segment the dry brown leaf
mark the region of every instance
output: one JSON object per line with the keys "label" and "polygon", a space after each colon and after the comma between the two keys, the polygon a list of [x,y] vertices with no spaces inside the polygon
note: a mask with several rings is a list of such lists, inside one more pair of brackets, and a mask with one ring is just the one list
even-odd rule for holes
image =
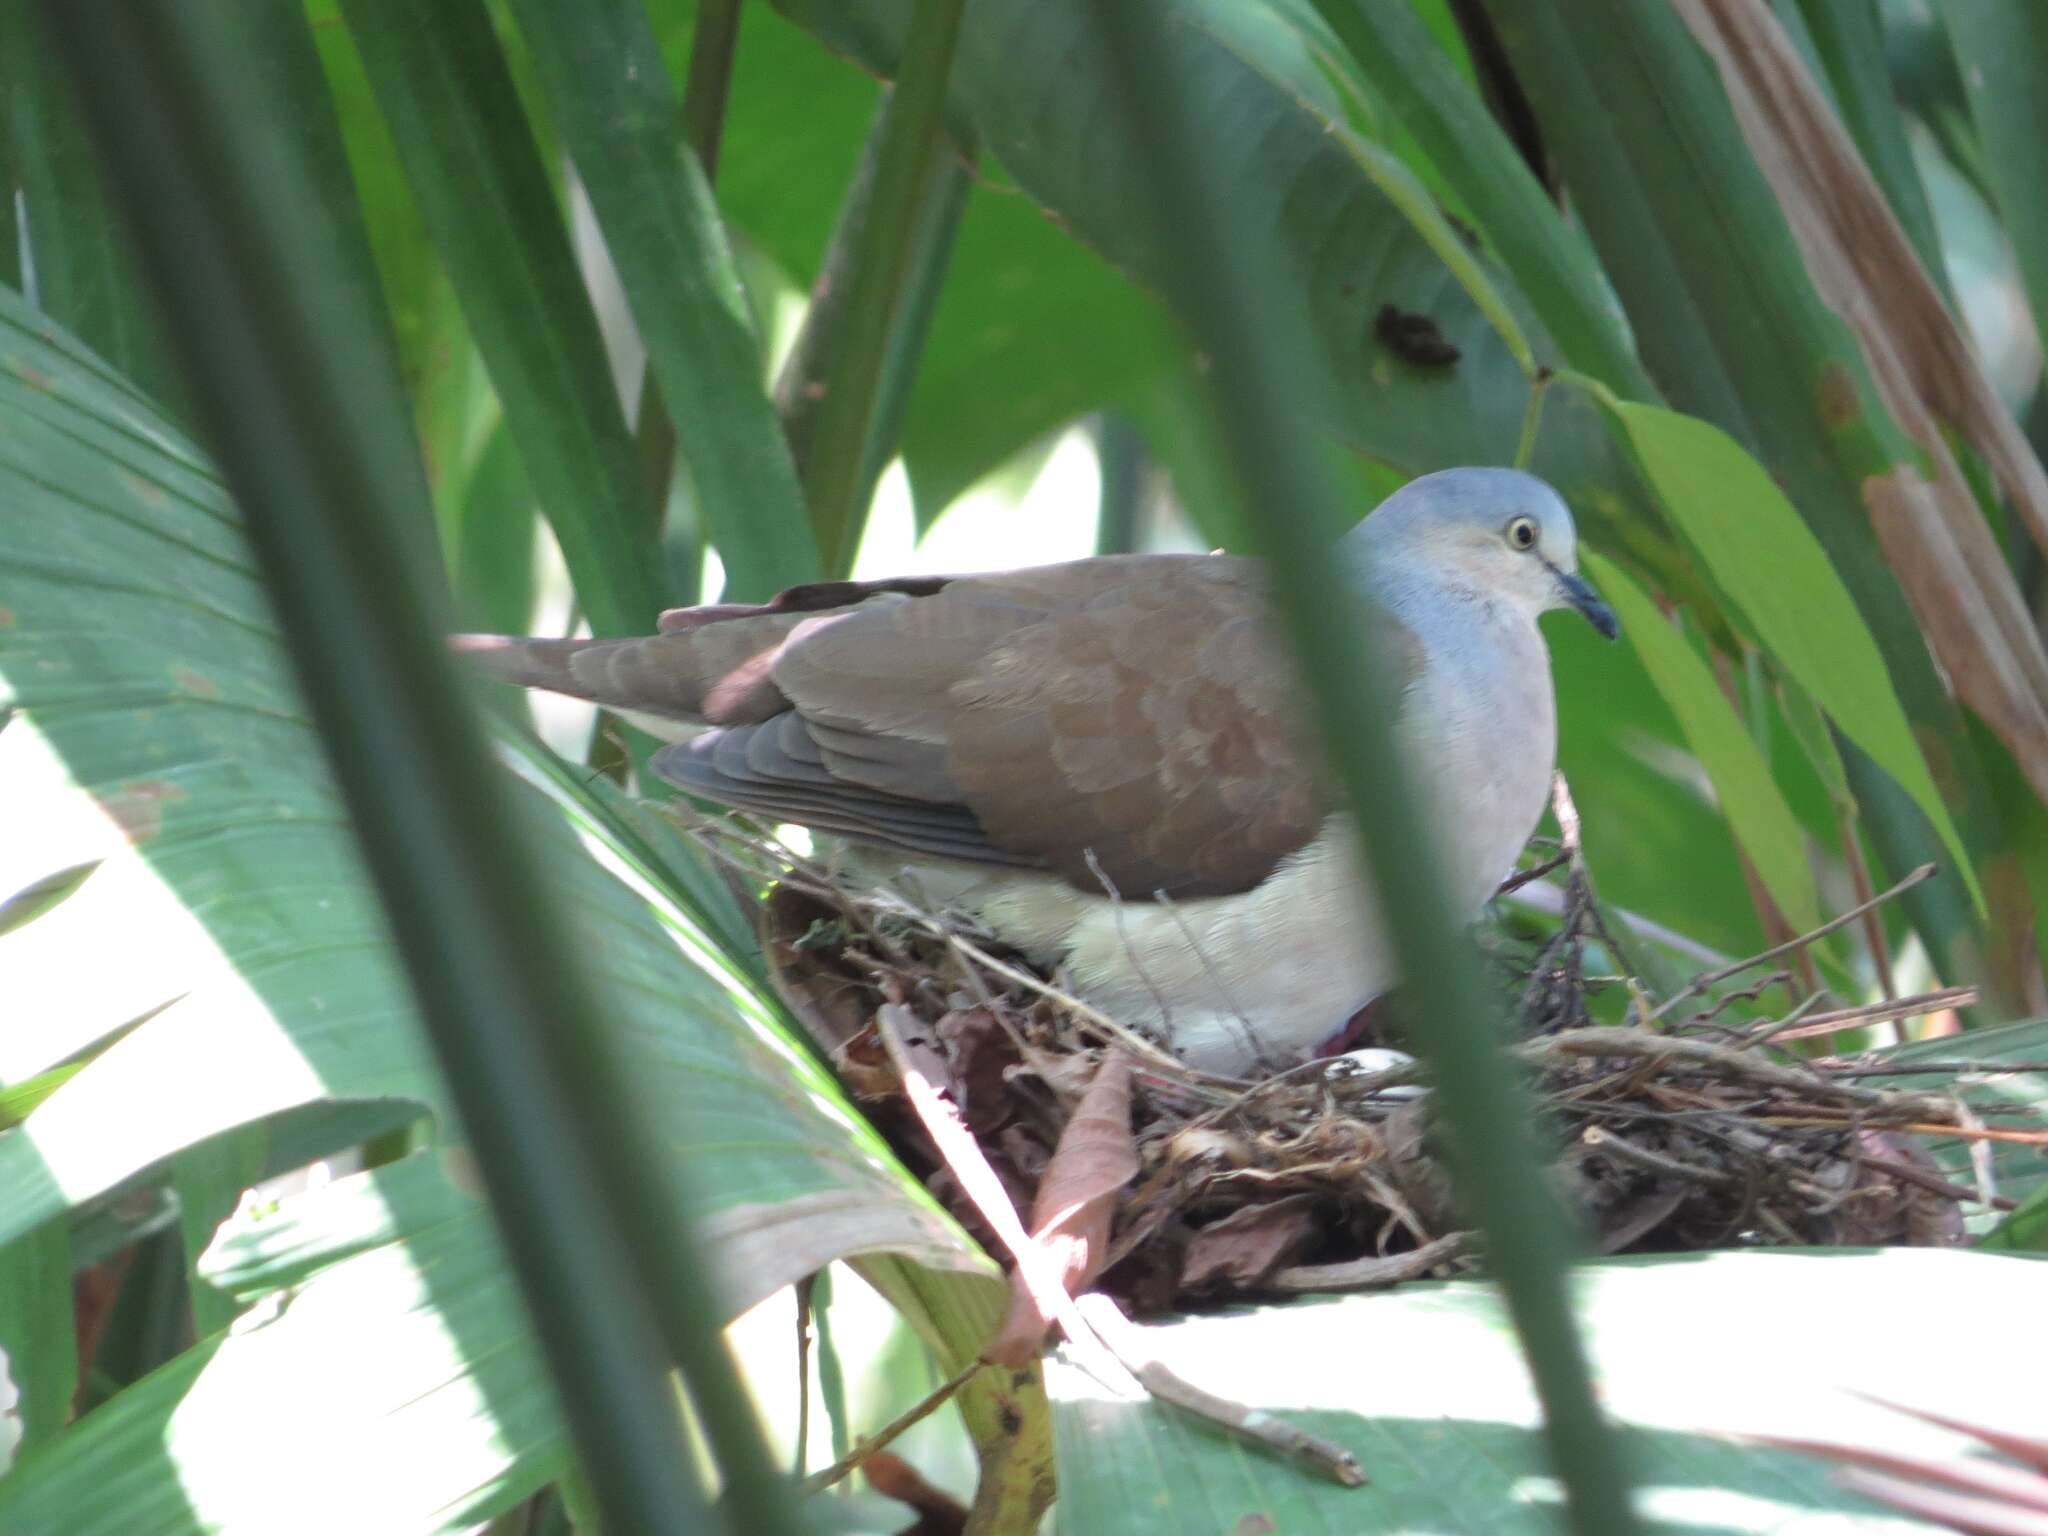
{"label": "dry brown leaf", "polygon": [[1298,1259],[1316,1235],[1315,1196],[1302,1194],[1271,1202],[1240,1207],[1221,1219],[1195,1231],[1184,1254],[1180,1284],[1188,1292],[1217,1287],[1238,1292],[1256,1289],[1273,1273]]}
{"label": "dry brown leaf", "polygon": [[1882,548],[1954,689],[2006,743],[2036,791],[2048,798],[2048,659],[2009,569],[1942,434],[1946,424],[1982,453],[2035,542],[2048,551],[2048,475],[1993,390],[1984,370],[1798,52],[1763,0],[1673,0],[1694,36],[1716,61],[1744,138],[1776,194],[1818,293],[1852,328],[1883,403],[1933,466],[1932,482],[1907,465],[1860,488]]}
{"label": "dry brown leaf", "polygon": [[841,910],[790,883],[778,884],[758,908],[755,922],[770,980],[778,996],[822,1050],[838,1051],[868,1028],[872,1009],[866,998],[865,979],[837,958],[836,951],[806,941],[818,925],[844,921]]}
{"label": "dry brown leaf", "polygon": [[868,1457],[862,1468],[869,1484],[879,1493],[909,1506],[919,1513],[919,1520],[899,1536],[959,1536],[967,1528],[969,1510],[950,1494],[932,1484],[904,1459],[892,1452],[879,1450]]}
{"label": "dry brown leaf", "polygon": [[[1139,1173],[1139,1161],[1131,1130],[1130,1061],[1119,1047],[1106,1054],[1086,1095],[1062,1133],[1033,1202],[1031,1238],[1048,1254],[1070,1296],[1080,1290],[1100,1267],[1107,1252],[1119,1194]],[[1010,1307],[1004,1325],[984,1357],[999,1364],[1020,1365],[1036,1356],[1048,1325],[1047,1317],[1020,1267],[1013,1277]]]}

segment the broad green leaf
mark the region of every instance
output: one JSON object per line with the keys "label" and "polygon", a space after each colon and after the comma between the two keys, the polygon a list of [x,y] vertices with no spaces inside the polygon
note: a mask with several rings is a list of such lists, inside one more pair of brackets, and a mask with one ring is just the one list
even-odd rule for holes
{"label": "broad green leaf", "polygon": [[[1841,1488],[1824,1463],[1730,1439],[1745,1432],[1831,1438],[1911,1453],[1952,1448],[1953,1436],[1853,1395],[1855,1390],[2028,1433],[2039,1431],[2033,1383],[2048,1365],[2048,1335],[2020,1329],[1999,1372],[1957,1371],[1951,1346],[1954,1318],[1923,1298],[1967,1295],[1977,1316],[2033,1316],[2045,1272],[2035,1260],[1904,1248],[1890,1251],[1731,1253],[1607,1261],[1577,1271],[1574,1290],[1605,1405],[1618,1422],[1640,1480],[1637,1501],[1651,1531],[1920,1533],[1922,1524],[1885,1513]],[[1283,1415],[1358,1455],[1370,1483],[1347,1490],[1154,1404],[1130,1401],[1084,1372],[1064,1350],[1048,1368],[1063,1472],[1057,1527],[1076,1536],[1185,1536],[1189,1533],[1427,1531],[1535,1533],[1559,1530],[1558,1491],[1534,1428],[1541,1418],[1505,1312],[1490,1283],[1461,1281],[1183,1320],[1149,1330],[1159,1358],[1190,1381],[1236,1402]]]}
{"label": "broad green leaf", "polygon": [[1982,1239],[1978,1246],[1986,1251],[2048,1253],[2048,1188],[2036,1191],[2029,1199]]}
{"label": "broad green leaf", "polygon": [[[281,1518],[332,1530],[438,1533],[469,1530],[560,1476],[568,1459],[553,1395],[485,1209],[478,1199],[427,1183],[440,1154],[419,1154],[395,1171],[360,1175],[288,1201],[281,1210],[233,1223],[206,1262],[216,1279],[259,1262],[263,1245],[283,1239],[326,1250],[327,1264],[295,1274],[290,1289],[271,1293],[240,1326],[211,1337],[107,1403],[0,1483],[0,1528],[91,1536],[182,1536],[199,1532],[269,1536]],[[376,1208],[385,1182],[397,1187],[378,1243],[350,1247],[347,1223]]]}
{"label": "broad green leaf", "polygon": [[[1304,311],[1305,328],[1315,337],[1314,386],[1300,401],[1311,422],[1351,448],[1412,474],[1455,464],[1510,462],[1522,425],[1529,387],[1505,344],[1426,241],[1383,195],[1334,132],[1347,118],[1309,40],[1315,21],[1302,5],[1216,0],[1157,0],[1165,38],[1160,67],[1170,69],[1231,146],[1218,165],[1238,221],[1260,245],[1259,268]],[[1164,289],[1175,251],[1148,243],[1130,212],[1147,195],[1140,160],[1106,125],[1116,122],[1117,90],[1084,0],[988,0],[965,31],[953,75],[954,102],[1017,185],[1074,236],[1146,289]],[[1566,397],[1550,402],[1533,467],[1562,488],[1606,546],[1661,572],[1673,566],[1673,552],[1644,510],[1636,473],[1583,403]],[[841,7],[810,0],[778,0],[778,7],[875,70],[892,71],[908,6]],[[1376,337],[1376,317],[1387,304],[1429,317],[1462,355],[1451,368],[1423,368],[1399,359]],[[1510,279],[1490,259],[1476,258],[1506,301],[1539,360],[1557,357],[1557,348]],[[963,234],[960,269],[972,264]]]}
{"label": "broad green leaf", "polygon": [[603,341],[563,220],[482,0],[454,0],[418,14],[377,0],[344,0],[345,13],[426,224],[441,254],[504,407],[504,421],[575,580],[579,603],[600,636],[646,633],[663,602],[656,542],[657,518],[612,379]]}
{"label": "broad green leaf", "polygon": [[[1887,1064],[1943,1065],[1944,1069],[1886,1080],[1919,1090],[1960,1092],[1987,1115],[1988,1123],[2010,1129],[2033,1130],[2048,1128],[2048,1056],[2048,1019],[2031,1020],[1888,1048],[1879,1053]],[[2038,1147],[2007,1142],[1988,1143],[1992,1173],[1998,1194],[2024,1202],[2037,1198],[2048,1189],[2048,1161]],[[1974,1185],[1973,1142],[1936,1138],[1929,1147],[1950,1178],[1968,1187]],[[1998,1224],[1996,1213],[1969,1207],[1966,1218],[1969,1229],[1980,1233]]]}
{"label": "broad green leaf", "polygon": [[[2018,918],[1999,901],[2019,882],[1988,785],[1965,741],[1960,715],[1871,527],[1871,499],[1912,493],[1919,470],[1918,453],[1877,402],[1851,330],[1818,296],[1772,190],[1747,148],[1721,80],[1676,10],[1624,0],[1558,0],[1548,6],[1502,7],[1491,13],[1509,62],[1537,111],[1546,145],[1625,309],[1644,365],[1672,406],[1721,426],[1758,457],[1819,540],[1873,635],[1916,737],[1949,749],[1930,765],[2002,924]],[[1912,890],[1903,902],[1942,975],[1984,975],[2000,999],[2018,1000],[2021,989],[2011,967],[1993,968],[1973,893],[1928,814],[1860,750],[1847,761],[1866,825],[1885,867],[1899,874],[1933,858],[1944,866],[1941,876]]]}
{"label": "broad green leaf", "polygon": [[1587,550],[1581,556],[1598,589],[1613,604],[1628,639],[1680,725],[1692,751],[1713,784],[1722,810],[1772,897],[1796,930],[1803,932],[1820,924],[1819,900],[1800,825],[1787,804],[1753,738],[1718,685],[1709,666],[1641,590],[1616,565]]}
{"label": "broad green leaf", "polygon": [[[0,520],[0,570],[8,600],[0,635],[0,799],[37,806],[31,838],[0,843],[0,883],[31,856],[42,872],[99,857],[103,865],[76,899],[2,942],[49,939],[51,926],[119,900],[122,926],[85,930],[71,961],[89,981],[104,971],[163,1007],[103,1052],[0,1142],[0,1244],[223,1131],[372,1099],[424,1106],[443,1145],[457,1135],[350,831],[290,678],[232,508],[204,461],[79,348],[0,294],[0,499],[25,515]],[[833,1259],[857,1253],[896,1273],[929,1333],[969,1357],[1002,1297],[987,1262],[903,1172],[727,948],[744,923],[711,876],[610,794],[555,764],[516,796],[544,846],[655,1122],[697,1189],[725,1306],[735,1309]],[[109,1529],[199,1530],[188,1496],[258,1518],[243,1496],[247,1447],[282,1433],[275,1382],[318,1380],[333,1349],[433,1362],[421,1338],[465,1326],[419,1304],[470,1273],[490,1305],[520,1317],[493,1248],[466,1233],[456,1260],[423,1264],[425,1292],[398,1257],[371,1267],[370,1292],[390,1305],[388,1338],[350,1324],[277,1336],[274,1348],[307,1350],[258,1391],[239,1385],[281,1357],[214,1339],[93,1415],[95,1437],[169,1409],[209,1413],[195,1443],[243,1447],[219,1471],[232,1489],[191,1483],[176,1429],[153,1428],[155,1453],[118,1457],[159,1524],[115,1522]],[[432,1518],[466,1507],[430,1464],[480,1442],[506,1461],[490,1489],[535,1487],[557,1472],[554,1438],[531,1435],[539,1386],[529,1363],[506,1398],[482,1402],[447,1371],[334,1397],[330,1412],[376,1438],[382,1408],[422,1404],[398,1440],[427,1470],[393,1477],[392,1498],[437,1489]],[[34,1020],[24,1058],[63,1057],[124,1020],[107,1006],[79,1024],[61,1006]],[[66,1509],[117,1493],[90,1468],[38,1488]],[[153,1239],[183,1276],[177,1232]],[[104,964],[108,932],[118,933],[122,964]],[[410,1516],[361,1528],[416,1529]],[[490,1358],[516,1360],[525,1335]]]}
{"label": "broad green leaf", "polygon": [[1899,698],[1883,654],[1827,553],[1769,474],[1727,433],[1708,422],[1655,406],[1623,401],[1614,408],[1669,516],[1781,666],[1812,696],[1848,737],[1910,794],[1939,833],[1981,907],[1983,897],[1976,875]]}
{"label": "broad green leaf", "polygon": [[[74,1325],[71,1244],[66,1222],[54,1219],[10,1244],[0,1245],[0,1378],[10,1375],[20,1399],[12,1406],[22,1425],[21,1447],[29,1451],[53,1439],[69,1421],[78,1372],[78,1343]],[[0,1428],[0,1474],[6,1471],[5,1430]],[[5,1407],[5,1382],[0,1380],[0,1407]]]}
{"label": "broad green leaf", "polygon": [[[901,445],[922,525],[928,525],[957,495],[1045,433],[1134,391],[1178,359],[1165,318],[1153,299],[1053,225],[986,156],[971,186],[908,405]],[[877,106],[874,78],[772,9],[750,6],[743,22],[721,153],[716,195],[727,216],[805,288],[813,283]],[[687,30],[678,25],[663,31],[672,54],[687,44]],[[657,7],[683,21],[691,6]]]}
{"label": "broad green leaf", "polygon": [[1583,231],[1568,224],[1471,83],[1469,61],[1447,55],[1409,0],[1315,0],[1317,10],[1348,50],[1352,63],[1367,77],[1479,223],[1574,367],[1594,373],[1625,394],[1649,398],[1654,392],[1636,359],[1627,329]]}
{"label": "broad green leaf", "polygon": [[483,1196],[480,1178],[466,1150],[445,1147],[415,1152],[395,1162],[237,1212],[206,1245],[197,1267],[202,1278],[241,1304],[303,1285],[323,1270],[374,1250],[405,1241],[440,1224],[470,1220],[480,1213]]}
{"label": "broad green leaf", "polygon": [[1936,8],[1953,47],[1969,109],[1983,147],[1982,168],[2014,246],[2038,326],[2048,327],[2048,93],[2048,14],[2027,0],[1942,0]]}
{"label": "broad green leaf", "polygon": [[228,1325],[236,1315],[233,1301],[199,1275],[199,1262],[219,1226],[231,1215],[242,1195],[263,1177],[270,1159],[269,1126],[258,1124],[236,1128],[178,1153],[172,1160],[172,1186],[179,1204],[180,1228],[190,1288],[194,1332],[202,1337]]}
{"label": "broad green leaf", "polygon": [[528,479],[509,425],[501,420],[493,427],[466,484],[460,504],[451,573],[457,609],[466,624],[499,633],[524,634],[531,628],[536,594],[536,508]]}
{"label": "broad green leaf", "polygon": [[[0,1488],[0,1528],[38,1530],[50,1510],[65,1509],[65,1532],[270,1536],[282,1509],[317,1510],[322,1529],[396,1531],[432,1536],[474,1529],[566,1471],[569,1447],[467,1154],[446,1148],[419,1152],[390,1165],[240,1213],[222,1229],[199,1265],[203,1279],[249,1308],[242,1322],[118,1397]],[[1000,1285],[980,1283],[1000,1306]]]}
{"label": "broad green leaf", "polygon": [[1953,302],[1936,221],[1914,163],[1902,111],[1887,63],[1878,0],[1798,0],[1799,12],[1840,116],[1930,277]]}
{"label": "broad green leaf", "polygon": [[1820,778],[1832,802],[1853,812],[1855,803],[1841,755],[1824,717],[1810,695],[1796,683],[1781,679],[1778,692],[1782,715]]}
{"label": "broad green leaf", "polygon": [[[0,497],[21,514],[0,520],[9,623],[0,628],[0,704],[14,713],[0,740],[0,796],[37,807],[34,850],[44,871],[98,856],[106,863],[78,896],[9,944],[119,897],[121,965],[77,964],[85,1002],[107,1002],[81,1023],[59,1006],[35,1020],[19,1059],[46,1067],[148,1007],[175,999],[94,1060],[0,1143],[0,1241],[213,1134],[302,1105],[354,1099],[412,1099],[441,1114],[440,1135],[454,1133],[352,839],[283,661],[230,504],[196,451],[106,381],[98,363],[0,298]],[[521,799],[547,833],[556,869],[651,1097],[675,1105],[692,1138],[671,1148],[715,1199],[712,1227],[759,1261],[751,1284],[787,1279],[843,1245],[900,1246],[942,1266],[980,1263],[778,1021],[772,1005],[688,911],[705,897],[659,864],[636,868],[560,779]]]}
{"label": "broad green leaf", "polygon": [[141,285],[127,233],[108,200],[71,78],[52,48],[36,5],[0,6],[0,138],[9,152],[0,158],[0,197],[19,205],[27,238],[15,237],[26,260],[19,284],[54,321],[74,331],[161,401],[177,400],[177,384],[157,321]]}
{"label": "broad green leaf", "polygon": [[510,8],[526,40],[566,148],[589,194],[676,429],[685,467],[728,574],[728,597],[751,601],[818,576],[821,569],[793,467],[763,383],[761,355],[727,238],[701,167],[682,140],[680,108],[640,0],[512,0]]}
{"label": "broad green leaf", "polygon": [[364,65],[335,0],[306,0],[306,10],[339,124],[352,185],[395,336],[401,376],[409,393],[445,551],[454,547],[462,495],[479,433],[497,413],[488,379],[454,293],[413,198],[390,133],[377,106]]}

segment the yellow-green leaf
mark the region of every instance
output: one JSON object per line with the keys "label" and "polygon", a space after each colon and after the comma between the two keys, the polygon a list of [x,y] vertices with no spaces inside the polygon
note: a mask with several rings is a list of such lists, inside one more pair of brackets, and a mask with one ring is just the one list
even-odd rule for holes
{"label": "yellow-green leaf", "polygon": [[1709,423],[1662,408],[1626,401],[1612,404],[1667,513],[1690,542],[1719,586],[1739,608],[1778,664],[1808,692],[1849,739],[1899,783],[1926,814],[1950,851],[1981,912],[1984,899],[1973,868],[1896,694],[1877,643],[1822,546],[1771,477],[1733,438]]}
{"label": "yellow-green leaf", "polygon": [[1706,662],[1659,611],[1655,603],[1616,566],[1587,550],[1581,555],[1590,575],[1620,617],[1623,629],[1657,689],[1672,710],[1691,749],[1710,779],[1737,840],[1785,917],[1801,932],[1819,924],[1819,898],[1800,827],[1761,753],[1716,682]]}

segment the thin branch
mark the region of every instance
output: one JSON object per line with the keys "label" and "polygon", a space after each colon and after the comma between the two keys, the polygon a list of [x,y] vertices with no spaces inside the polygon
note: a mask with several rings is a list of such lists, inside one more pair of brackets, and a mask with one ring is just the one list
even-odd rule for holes
{"label": "thin branch", "polygon": [[796,1306],[797,1341],[798,1413],[794,1466],[795,1475],[801,1479],[805,1473],[810,1425],[811,1403],[809,1371],[811,1343],[812,1293],[816,1278],[814,1273],[797,1281],[794,1290]]}
{"label": "thin branch", "polygon": [[707,181],[715,181],[740,22],[741,0],[698,0],[682,107],[685,137],[701,163]]}
{"label": "thin branch", "polygon": [[1973,986],[1958,986],[1885,1002],[1811,1015],[1795,1027],[1765,1026],[1746,1043],[1755,1044],[1767,1039],[1782,1042],[1833,1034],[1847,1029],[1917,1017],[1946,1009],[1959,1009],[1974,1005],[1979,999],[1979,990]]}
{"label": "thin branch", "polygon": [[1155,1356],[1146,1344],[1145,1331],[1129,1321],[1109,1296],[1091,1292],[1078,1299],[1077,1306],[1101,1343],[1153,1398],[1214,1425],[1239,1438],[1290,1457],[1346,1487],[1362,1487],[1368,1480],[1355,1455],[1271,1412],[1217,1396],[1185,1380]]}
{"label": "thin branch", "polygon": [[1681,1003],[1699,995],[1719,982],[1807,947],[1816,941],[1861,918],[1864,914],[1931,878],[1937,868],[1931,863],[1920,866],[1894,885],[1865,903],[1860,903],[1811,931],[1734,964],[1695,976],[1687,985],[1651,1013],[1648,1022],[1661,1018]]}
{"label": "thin branch", "polygon": [[1427,1276],[1436,1268],[1477,1250],[1476,1235],[1460,1230],[1403,1253],[1371,1257],[1343,1263],[1294,1266],[1277,1272],[1262,1283],[1269,1288],[1286,1292],[1345,1292],[1380,1288]]}
{"label": "thin branch", "polygon": [[1857,832],[1853,800],[1837,805],[1837,820],[1844,858],[1854,892],[1861,907],[1866,946],[1870,952],[1884,998],[1890,1000],[1899,996],[1881,918],[1877,914],[1869,868]]}
{"label": "thin branch", "polygon": [[987,1363],[976,1359],[872,1436],[862,1437],[848,1453],[830,1466],[802,1479],[806,1495],[818,1493],[835,1485],[873,1456],[953,1398]]}

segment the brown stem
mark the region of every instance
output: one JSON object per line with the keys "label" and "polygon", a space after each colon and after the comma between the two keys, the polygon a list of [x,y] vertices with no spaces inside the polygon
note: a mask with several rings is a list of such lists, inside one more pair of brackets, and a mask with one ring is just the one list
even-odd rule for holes
{"label": "brown stem", "polygon": [[942,1406],[963,1388],[985,1365],[977,1359],[872,1436],[862,1438],[838,1461],[803,1480],[805,1494],[817,1494],[842,1480],[869,1458],[884,1449],[908,1430]]}

